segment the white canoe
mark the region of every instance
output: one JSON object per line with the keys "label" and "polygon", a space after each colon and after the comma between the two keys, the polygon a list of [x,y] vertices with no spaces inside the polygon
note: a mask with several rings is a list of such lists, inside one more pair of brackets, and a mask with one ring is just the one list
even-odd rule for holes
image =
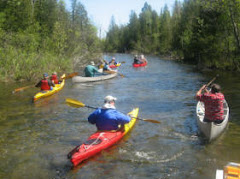
{"label": "white canoe", "polygon": [[81,83],[90,82],[94,82],[98,81],[107,80],[113,78],[117,76],[117,73],[112,73],[114,74],[110,74],[102,75],[94,77],[90,77],[76,76],[72,78],[72,82],[75,83]]}
{"label": "white canoe", "polygon": [[229,109],[228,105],[226,101],[224,101],[224,119],[222,123],[218,124],[217,124],[213,122],[203,122],[204,117],[205,113],[205,110],[204,103],[199,101],[197,104],[196,110],[197,118],[197,122],[199,129],[204,135],[208,140],[209,142],[217,138],[223,132],[226,127],[228,123],[229,115]]}

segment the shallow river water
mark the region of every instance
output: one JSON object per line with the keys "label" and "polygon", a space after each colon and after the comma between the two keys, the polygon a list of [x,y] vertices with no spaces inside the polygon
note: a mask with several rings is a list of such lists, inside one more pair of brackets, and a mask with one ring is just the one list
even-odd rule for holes
{"label": "shallow river water", "polygon": [[[118,70],[126,77],[119,76],[111,80],[93,83],[73,84],[71,79],[66,80],[66,84],[62,91],[48,98],[32,103],[32,96],[39,90],[32,88],[13,94],[13,89],[32,84],[26,83],[16,83],[12,84],[0,83],[0,178],[16,178],[21,179],[44,178],[121,178],[142,179],[146,178],[175,179],[214,179],[216,169],[221,169],[229,162],[240,162],[240,81],[239,74],[207,71],[199,72],[192,66],[186,65],[152,56],[147,56],[149,63],[147,67],[135,68],[131,66],[133,56],[120,54],[114,55],[118,61],[126,61]],[[87,122],[87,117],[94,110],[85,108],[73,108],[65,104],[65,98],[73,98],[91,106],[102,106],[105,95],[112,95],[118,98],[116,105],[118,110],[127,113],[136,107],[140,107],[139,117],[149,119],[159,120],[162,124],[155,124],[142,121],[138,121],[133,129],[119,144],[84,162],[76,168],[72,168],[67,158],[67,154],[77,145],[85,141],[90,135],[96,131],[96,127]],[[230,121],[227,129],[216,141],[207,144],[202,137],[198,135],[195,110],[196,104],[194,97],[197,90],[204,84],[211,80],[217,73],[221,76],[216,80],[222,87],[230,108]],[[106,55],[105,59],[111,60],[111,56]]]}

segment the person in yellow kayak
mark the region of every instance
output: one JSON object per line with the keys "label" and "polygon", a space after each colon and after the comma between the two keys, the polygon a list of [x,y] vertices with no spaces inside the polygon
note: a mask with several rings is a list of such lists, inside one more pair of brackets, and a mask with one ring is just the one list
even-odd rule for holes
{"label": "person in yellow kayak", "polygon": [[115,57],[112,57],[111,61],[107,64],[112,65],[117,65],[118,64],[115,59]]}
{"label": "person in yellow kayak", "polygon": [[124,124],[129,123],[131,120],[130,116],[124,114],[116,110],[115,104],[116,98],[112,96],[109,95],[104,98],[104,104],[102,108],[100,108],[96,109],[93,113],[89,115],[88,120],[89,123],[94,124],[96,125],[97,129],[98,130],[102,130],[106,131],[113,130],[117,130],[124,126]]}
{"label": "person in yellow kayak", "polygon": [[55,84],[59,84],[60,80],[59,82],[57,75],[57,72],[53,72],[51,78],[52,83]]}
{"label": "person in yellow kayak", "polygon": [[53,82],[48,79],[49,77],[47,73],[44,73],[43,75],[43,79],[38,82],[35,86],[36,87],[40,87],[42,91],[43,90],[51,90],[53,89],[51,88],[55,86]]}
{"label": "person in yellow kayak", "polygon": [[94,77],[96,73],[102,73],[102,70],[95,67],[95,63],[92,61],[91,60],[91,65],[87,65],[84,70],[85,76],[88,77]]}

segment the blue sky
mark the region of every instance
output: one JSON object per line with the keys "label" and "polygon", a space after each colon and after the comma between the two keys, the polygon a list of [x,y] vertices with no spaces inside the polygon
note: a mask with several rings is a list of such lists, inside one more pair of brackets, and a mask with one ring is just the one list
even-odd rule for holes
{"label": "blue sky", "polygon": [[[112,15],[113,16],[114,16],[116,24],[120,25],[124,25],[128,23],[131,10],[135,11],[138,15],[141,11],[142,7],[143,7],[145,2],[147,2],[153,9],[157,11],[159,15],[161,11],[165,4],[167,4],[170,11],[172,10],[175,0],[80,0],[80,1],[85,7],[88,13],[88,17],[90,18],[92,22],[98,29],[98,30],[101,29],[102,37],[108,30]],[[70,9],[71,5],[71,0],[64,0],[66,3],[67,8]],[[184,0],[180,0],[181,2]]]}

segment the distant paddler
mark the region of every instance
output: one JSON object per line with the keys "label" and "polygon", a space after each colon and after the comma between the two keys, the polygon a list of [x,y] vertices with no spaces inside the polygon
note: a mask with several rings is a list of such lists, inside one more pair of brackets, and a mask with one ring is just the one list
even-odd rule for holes
{"label": "distant paddler", "polygon": [[94,77],[96,73],[102,73],[102,69],[97,69],[99,68],[95,67],[95,63],[92,61],[91,60],[91,65],[87,65],[84,70],[85,76],[88,77]]}

